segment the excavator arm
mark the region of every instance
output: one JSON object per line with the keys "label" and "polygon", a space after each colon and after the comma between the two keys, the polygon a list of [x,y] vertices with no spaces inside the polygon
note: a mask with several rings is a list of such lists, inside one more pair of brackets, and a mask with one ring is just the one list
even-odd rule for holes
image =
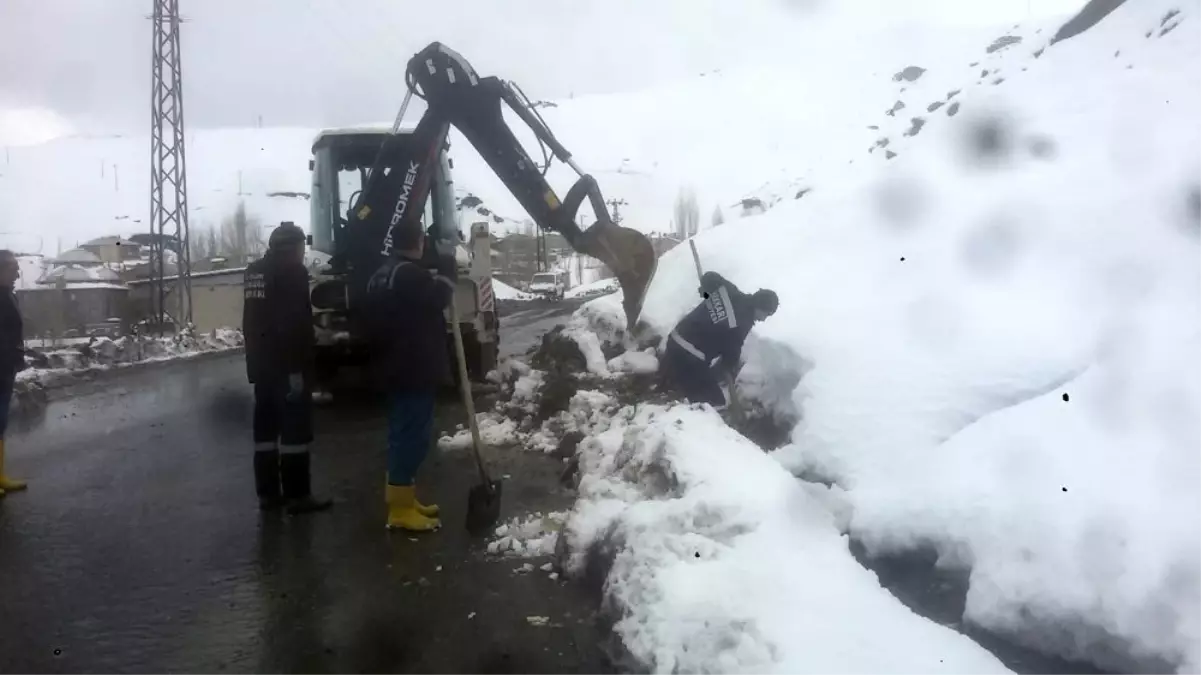
{"label": "excavator arm", "polygon": [[[495,77],[480,77],[461,55],[435,41],[409,60],[406,70],[408,93],[393,130],[397,131],[411,96],[415,94],[426,102],[428,108],[407,141],[419,149],[409,167],[387,170],[378,162],[369,175],[368,181],[352,210],[358,220],[388,220],[381,253],[390,254],[392,229],[400,227],[417,227],[429,192],[439,150],[444,146],[450,125],[455,127],[469,141],[540,228],[561,234],[575,251],[599,259],[614,272],[623,290],[627,326],[632,329],[639,316],[646,291],[656,270],[657,259],[649,239],[640,232],[614,224],[596,181],[580,168],[516,87]],[[503,117],[502,102],[510,107],[557,158],[572,167],[580,177],[562,199],[547,182],[544,169],[532,160]],[[575,222],[576,214],[587,197],[595,216],[595,223],[583,231]]]}

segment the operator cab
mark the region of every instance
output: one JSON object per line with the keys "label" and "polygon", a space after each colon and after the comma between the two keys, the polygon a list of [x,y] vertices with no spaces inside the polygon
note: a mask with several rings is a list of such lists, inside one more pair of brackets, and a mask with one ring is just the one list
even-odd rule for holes
{"label": "operator cab", "polygon": [[[412,129],[402,129],[398,135],[392,137],[388,128],[323,131],[316,139],[312,147],[311,248],[331,257],[331,267],[343,272],[358,267],[369,267],[372,272],[384,258],[370,255],[379,248],[375,239],[382,239],[382,233],[355,221],[351,208],[356,204],[381,147],[386,151],[383,157],[385,176],[396,170],[405,171],[424,150],[408,142]],[[449,161],[446,146],[440,149],[430,197],[426,202],[421,221],[424,228],[435,227],[429,234],[437,236],[439,250],[449,250],[460,242]]]}

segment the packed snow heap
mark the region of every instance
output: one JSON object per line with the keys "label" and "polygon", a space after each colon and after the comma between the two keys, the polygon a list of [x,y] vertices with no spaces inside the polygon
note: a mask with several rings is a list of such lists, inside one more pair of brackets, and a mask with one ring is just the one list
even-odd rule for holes
{"label": "packed snow heap", "polygon": [[556,364],[508,364],[496,374],[509,396],[481,416],[489,441],[560,454],[571,468],[579,499],[563,524],[559,547],[565,571],[603,587],[604,609],[632,665],[660,672],[1004,671],[1004,665],[970,639],[904,608],[848,552],[848,537],[876,556],[933,548],[941,566],[971,571],[962,622],[1045,652],[1111,669],[1199,669],[1201,665],[1201,265],[1201,50],[1196,3],[1150,0],[1124,5],[1079,36],[1049,45],[1055,27],[1027,27],[984,49],[969,71],[930,66],[895,78],[906,100],[929,111],[906,117],[895,104],[875,127],[884,140],[869,154],[826,152],[803,168],[805,187],[792,194],[774,183],[755,213],[703,232],[694,239],[704,265],[747,289],[774,288],[781,296],[780,312],[754,330],[737,390],[752,412],[788,424],[787,439],[768,454],[708,408],[623,393],[623,382],[653,377],[657,342],[696,301],[696,270],[686,245],[664,254],[642,314],[648,326],[637,336],[623,334],[619,295],[586,304],[548,343],[574,342],[569,379]]}
{"label": "packed snow heap", "polygon": [[193,330],[184,330],[174,335],[162,337],[131,335],[118,338],[98,337],[62,347],[35,345],[33,354],[26,356],[27,369],[17,374],[18,389],[44,386],[83,373],[109,369],[137,363],[169,360],[190,357],[205,353],[235,349],[244,345],[242,330],[229,328],[219,328],[207,333],[198,333]]}

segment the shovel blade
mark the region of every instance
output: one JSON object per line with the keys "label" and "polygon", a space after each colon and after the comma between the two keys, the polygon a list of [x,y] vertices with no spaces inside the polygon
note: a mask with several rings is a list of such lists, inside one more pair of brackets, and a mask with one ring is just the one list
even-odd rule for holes
{"label": "shovel blade", "polygon": [[502,483],[498,480],[494,480],[489,483],[481,483],[469,490],[466,524],[468,531],[473,534],[483,534],[491,530],[500,519],[502,492]]}

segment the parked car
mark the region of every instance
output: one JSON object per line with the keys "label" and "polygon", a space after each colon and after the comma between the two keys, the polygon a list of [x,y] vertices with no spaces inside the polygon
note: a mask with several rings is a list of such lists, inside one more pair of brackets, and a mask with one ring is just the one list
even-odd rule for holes
{"label": "parked car", "polygon": [[557,301],[562,299],[567,289],[567,275],[563,272],[542,272],[533,275],[528,288],[528,292],[549,299]]}

